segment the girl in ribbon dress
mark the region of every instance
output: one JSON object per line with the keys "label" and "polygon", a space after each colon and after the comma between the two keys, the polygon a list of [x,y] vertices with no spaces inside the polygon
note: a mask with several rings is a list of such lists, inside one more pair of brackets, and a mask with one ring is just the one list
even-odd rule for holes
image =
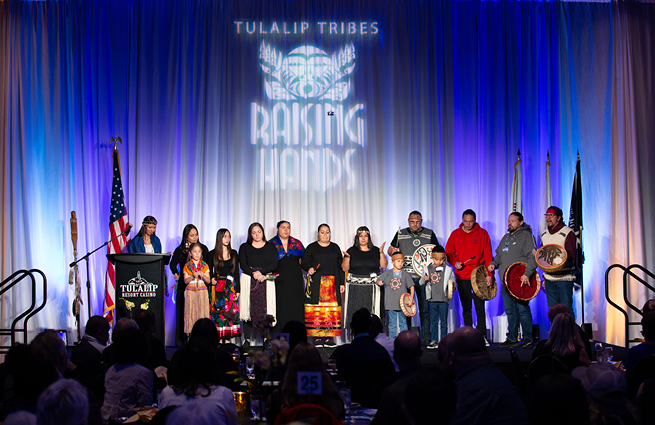
{"label": "girl in ribbon dress", "polygon": [[209,300],[207,290],[207,286],[210,282],[209,266],[202,259],[202,246],[197,242],[190,245],[189,250],[190,259],[186,264],[183,271],[184,277],[184,281],[187,286],[185,292],[185,304],[184,327],[185,333],[190,334],[194,324],[198,319],[210,317],[209,310]]}
{"label": "girl in ribbon dress", "polygon": [[241,334],[240,326],[239,313],[240,278],[238,256],[237,251],[231,248],[231,235],[228,229],[222,228],[217,231],[215,247],[209,254],[210,267],[212,278],[212,286],[209,293],[210,311],[211,320],[215,323],[220,339],[224,341]]}
{"label": "girl in ribbon dress", "polygon": [[172,288],[176,298],[176,321],[175,344],[181,347],[187,340],[187,335],[184,331],[185,290],[186,286],[184,282],[183,271],[184,267],[189,259],[189,249],[192,244],[198,242],[202,249],[202,257],[211,266],[211,259],[208,248],[199,241],[199,233],[197,227],[192,224],[187,224],[184,228],[179,246],[174,251],[169,266],[176,282]]}

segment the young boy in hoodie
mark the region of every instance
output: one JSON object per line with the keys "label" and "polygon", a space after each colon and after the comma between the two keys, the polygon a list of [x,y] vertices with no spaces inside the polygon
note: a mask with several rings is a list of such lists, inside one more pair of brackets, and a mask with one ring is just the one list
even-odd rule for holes
{"label": "young boy in hoodie", "polygon": [[446,255],[445,250],[442,246],[438,245],[433,248],[431,253],[432,263],[423,270],[425,274],[420,284],[426,285],[426,298],[428,302],[430,315],[431,341],[427,348],[432,349],[436,349],[440,340],[448,333],[448,325],[447,321],[449,308],[449,284],[454,286],[452,269],[446,265]]}

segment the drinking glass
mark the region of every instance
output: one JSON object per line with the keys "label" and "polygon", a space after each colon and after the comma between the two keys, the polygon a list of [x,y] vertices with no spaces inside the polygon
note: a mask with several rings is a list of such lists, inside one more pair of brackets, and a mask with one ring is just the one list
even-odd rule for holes
{"label": "drinking glass", "polygon": [[260,420],[261,418],[262,406],[262,397],[263,396],[254,394],[251,396],[250,403],[251,415],[253,420]]}
{"label": "drinking glass", "polygon": [[246,416],[247,414],[247,408],[246,410],[247,402],[247,393],[245,392],[235,392],[233,393],[237,414],[241,417]]}
{"label": "drinking glass", "polygon": [[342,388],[338,390],[344,402],[344,406],[347,413],[348,412],[350,408],[351,402],[351,389],[349,388]]}
{"label": "drinking glass", "polygon": [[247,375],[249,379],[254,379],[254,365],[252,360],[249,356],[248,358],[247,356],[245,364],[246,374]]}
{"label": "drinking glass", "polygon": [[327,363],[327,368],[328,372],[332,375],[336,374],[337,370],[337,366],[336,361],[335,359],[329,359]]}
{"label": "drinking glass", "polygon": [[613,356],[613,348],[611,347],[606,347],[604,351],[604,355],[605,361],[609,362],[612,360]]}
{"label": "drinking glass", "polygon": [[603,346],[601,342],[595,344],[594,350],[596,354],[596,361],[599,362],[599,363],[604,361],[603,350]]}

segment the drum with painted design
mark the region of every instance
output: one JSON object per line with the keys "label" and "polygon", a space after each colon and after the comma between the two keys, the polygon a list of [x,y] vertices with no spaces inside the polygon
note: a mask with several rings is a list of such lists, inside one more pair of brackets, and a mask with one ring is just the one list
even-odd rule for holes
{"label": "drum with painted design", "polygon": [[547,273],[554,273],[559,271],[564,267],[567,260],[567,253],[565,249],[559,245],[555,244],[547,244],[538,249],[535,255],[537,266]]}
{"label": "drum with painted design", "polygon": [[521,278],[525,273],[527,264],[523,262],[516,262],[508,267],[504,274],[503,280],[503,284],[508,293],[514,298],[521,301],[528,301],[534,298],[539,293],[541,285],[541,280],[538,274],[535,271],[529,278],[529,285],[522,285]]}
{"label": "drum with painted design", "polygon": [[412,317],[417,313],[416,303],[409,304],[413,301],[409,293],[403,293],[400,298],[400,306],[403,313],[408,317]]}
{"label": "drum with painted design", "polygon": [[423,276],[424,274],[423,270],[429,265],[432,264],[432,260],[431,256],[432,250],[436,245],[432,244],[425,244],[416,249],[416,250],[412,256],[412,266],[415,272],[419,276]]}

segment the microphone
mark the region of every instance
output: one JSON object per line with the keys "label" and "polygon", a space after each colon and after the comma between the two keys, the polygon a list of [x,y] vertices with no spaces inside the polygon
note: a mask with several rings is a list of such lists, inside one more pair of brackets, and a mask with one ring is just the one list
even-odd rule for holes
{"label": "microphone", "polygon": [[128,237],[130,232],[133,227],[134,226],[130,223],[126,229],[123,233],[123,236]]}

